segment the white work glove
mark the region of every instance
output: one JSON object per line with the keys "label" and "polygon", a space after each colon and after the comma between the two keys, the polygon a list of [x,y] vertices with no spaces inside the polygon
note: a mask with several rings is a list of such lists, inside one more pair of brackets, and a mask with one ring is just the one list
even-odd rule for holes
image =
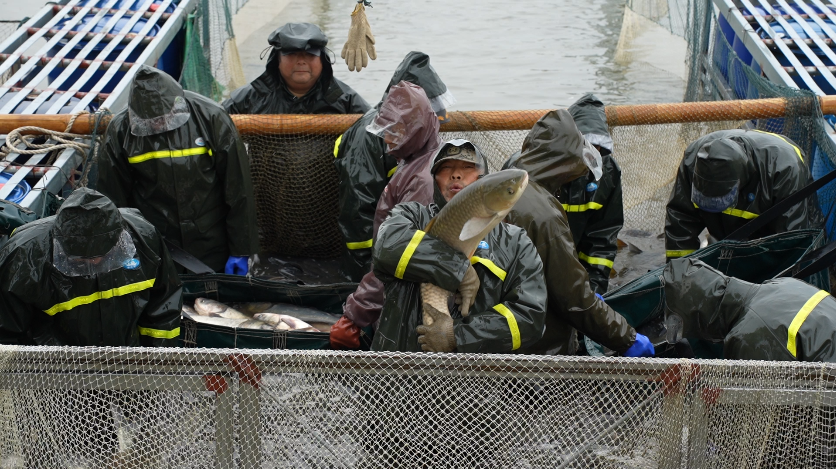
{"label": "white work glove", "polygon": [[368,66],[368,59],[376,60],[375,44],[375,40],[366,16],[364,4],[360,1],[356,6],[352,14],[352,19],[347,40],[341,52],[341,57],[345,60],[349,70],[358,72],[363,68]]}

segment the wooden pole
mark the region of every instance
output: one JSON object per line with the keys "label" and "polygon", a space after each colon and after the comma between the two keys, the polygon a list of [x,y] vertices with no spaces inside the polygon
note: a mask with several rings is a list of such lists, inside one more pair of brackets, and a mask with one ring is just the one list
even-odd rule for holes
{"label": "wooden pole", "polygon": [[[785,98],[767,99],[608,106],[605,110],[609,126],[652,125],[675,123],[721,121],[732,121],[782,117],[786,114],[787,102]],[[362,115],[356,114],[341,115],[231,115],[241,134],[278,134],[283,135],[306,134],[338,135],[346,131]],[[455,111],[448,114],[450,121],[441,125],[441,130],[446,132],[529,130],[549,110],[521,110],[517,111]],[[6,134],[15,129],[26,126],[34,126],[56,131],[64,131],[71,115],[13,115],[0,115],[0,134]],[[73,126],[72,133],[91,134],[93,121],[91,117],[80,116]],[[819,97],[823,114],[836,114],[836,96]],[[102,119],[103,126],[108,123],[109,119]]]}

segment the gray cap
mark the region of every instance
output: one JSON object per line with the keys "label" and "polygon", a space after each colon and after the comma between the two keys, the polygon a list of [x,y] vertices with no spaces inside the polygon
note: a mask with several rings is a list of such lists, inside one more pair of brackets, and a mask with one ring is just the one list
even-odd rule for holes
{"label": "gray cap", "polygon": [[434,175],[443,162],[449,160],[459,160],[473,163],[484,173],[484,165],[481,153],[477,147],[471,142],[465,139],[453,139],[443,144],[440,148],[430,172]]}
{"label": "gray cap", "polygon": [[318,26],[310,23],[287,23],[272,32],[268,38],[268,43],[284,55],[291,54],[297,52],[306,52],[319,57],[323,48],[327,45],[328,41],[327,37]]}

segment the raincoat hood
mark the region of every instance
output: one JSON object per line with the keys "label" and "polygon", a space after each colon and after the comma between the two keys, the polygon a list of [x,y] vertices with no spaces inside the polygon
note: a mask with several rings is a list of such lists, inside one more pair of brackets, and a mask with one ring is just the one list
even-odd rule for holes
{"label": "raincoat hood", "polygon": [[107,197],[89,188],[81,188],[74,191],[66,200],[57,213],[55,222],[52,229],[53,236],[68,255],[89,258],[103,256],[115,246],[123,231],[123,219],[116,206]]}
{"label": "raincoat hood", "polygon": [[386,100],[391,88],[402,81],[410,82],[423,88],[434,110],[439,117],[446,119],[446,110],[456,102],[456,100],[430,64],[430,58],[426,53],[412,51],[406,55],[395,71],[382,98],[381,103]]}
{"label": "raincoat hood", "polygon": [[309,23],[288,23],[274,30],[268,37],[268,42],[274,49],[287,54],[302,51],[319,56],[328,42],[328,38],[317,25]]}
{"label": "raincoat hood", "polygon": [[537,121],[523,142],[520,156],[515,163],[515,167],[527,171],[531,182],[535,182],[542,186],[552,193],[556,193],[562,185],[587,174],[589,169],[584,161],[585,141],[568,111],[564,109],[557,109],[549,112]]}
{"label": "raincoat hood", "polygon": [[719,139],[708,142],[698,149],[695,163],[693,183],[696,189],[709,196],[722,196],[727,194],[734,185],[745,186],[748,181],[747,175],[750,169],[749,158],[740,142],[732,139]]}
{"label": "raincoat hood", "polygon": [[609,131],[604,110],[604,104],[593,93],[587,93],[568,108],[569,111],[578,129],[583,135],[586,140],[592,144],[601,147],[603,155],[612,153],[614,147],[613,140]]}
{"label": "raincoat hood", "polygon": [[738,321],[742,318],[746,311],[745,305],[749,297],[755,294],[759,286],[725,275],[699,260],[688,258],[682,258],[669,261],[663,273],[666,314],[677,314],[683,321],[682,336],[686,338],[696,338],[715,341],[724,339]]}
{"label": "raincoat hood", "polygon": [[179,83],[166,73],[144,64],[138,70],[132,82],[128,106],[128,111],[132,134],[138,136],[145,136],[157,134],[176,129],[188,121],[190,113],[184,97],[184,92]]}
{"label": "raincoat hood", "polygon": [[399,160],[422,153],[422,149],[431,143],[436,144],[440,125],[437,117],[431,106],[426,94],[421,87],[408,82],[402,81],[390,89],[389,94],[381,105],[373,122],[367,129],[375,126],[383,130],[396,133],[399,140],[395,147],[386,152]]}

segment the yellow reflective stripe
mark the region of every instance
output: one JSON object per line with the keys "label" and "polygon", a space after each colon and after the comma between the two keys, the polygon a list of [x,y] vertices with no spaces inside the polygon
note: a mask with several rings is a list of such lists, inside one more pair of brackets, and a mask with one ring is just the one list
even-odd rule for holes
{"label": "yellow reflective stripe", "polygon": [[409,261],[418,245],[426,233],[420,230],[416,230],[416,232],[402,254],[396,269],[395,276],[397,278],[402,279]]}
{"label": "yellow reflective stripe", "polygon": [[613,261],[605,258],[593,257],[587,255],[581,252],[578,252],[578,257],[582,260],[588,263],[588,264],[601,265],[611,268],[613,267]]}
{"label": "yellow reflective stripe", "polygon": [[804,162],[802,154],[800,148],[793,144],[783,136],[779,134],[764,131],[760,130],[754,130],[757,132],[765,134],[772,135],[781,139],[794,148],[795,151],[802,162]]}
{"label": "yellow reflective stripe", "polygon": [[9,236],[9,238],[11,238],[19,227],[15,227],[17,228],[13,229]]}
{"label": "yellow reflective stripe", "polygon": [[666,253],[666,257],[670,258],[679,257],[685,256],[694,252],[696,250],[692,249],[690,250],[667,250]]}
{"label": "yellow reflective stripe", "polygon": [[[759,215],[754,213],[742,210],[732,208],[728,208],[721,212],[721,213],[749,220],[753,219],[758,217]],[[693,204],[695,208],[700,208],[695,202],[694,204]]]}
{"label": "yellow reflective stripe", "polygon": [[472,256],[470,260],[471,265],[475,265],[476,263],[480,263],[491,271],[495,275],[503,281],[505,280],[507,273],[492,261],[488,259],[483,258],[476,256]]}
{"label": "yellow reflective stripe", "polygon": [[396,166],[389,170],[387,177],[390,177],[397,171],[398,167],[399,166]]}
{"label": "yellow reflective stripe", "polygon": [[338,156],[339,144],[340,146],[341,140],[343,135],[340,135],[335,142],[334,148],[333,151],[334,157],[337,158]]}
{"label": "yellow reflective stripe", "polygon": [[511,311],[503,304],[498,304],[492,308],[507,319],[512,339],[512,350],[518,349],[521,345],[520,333],[516,319]]}
{"label": "yellow reflective stripe", "polygon": [[373,239],[368,240],[360,242],[352,242],[346,243],[347,248],[351,250],[370,248],[373,246]]}
{"label": "yellow reflective stripe", "polygon": [[808,299],[807,301],[795,316],[788,330],[788,337],[787,348],[792,355],[797,358],[797,354],[796,337],[799,330],[808,316],[812,311],[823,299],[830,295],[825,291],[821,290]]}
{"label": "yellow reflective stripe", "polygon": [[566,212],[583,212],[589,210],[596,210],[601,209],[604,205],[594,202],[590,202],[581,205],[577,205],[561,204]]}
{"label": "yellow reflective stripe", "polygon": [[89,304],[99,300],[126,295],[153,287],[155,278],[107,290],[98,292],[88,295],[75,298],[55,305],[44,311],[48,315],[52,316],[62,311],[70,310],[78,306]]}
{"label": "yellow reflective stripe", "polygon": [[139,334],[155,338],[162,339],[170,339],[178,337],[180,334],[180,328],[178,327],[170,331],[154,329],[150,328],[138,327]]}
{"label": "yellow reflective stripe", "polygon": [[128,158],[129,163],[134,164],[140,163],[152,159],[184,157],[206,154],[212,155],[211,149],[204,147],[197,147],[181,150],[163,150],[145,153],[132,157]]}

